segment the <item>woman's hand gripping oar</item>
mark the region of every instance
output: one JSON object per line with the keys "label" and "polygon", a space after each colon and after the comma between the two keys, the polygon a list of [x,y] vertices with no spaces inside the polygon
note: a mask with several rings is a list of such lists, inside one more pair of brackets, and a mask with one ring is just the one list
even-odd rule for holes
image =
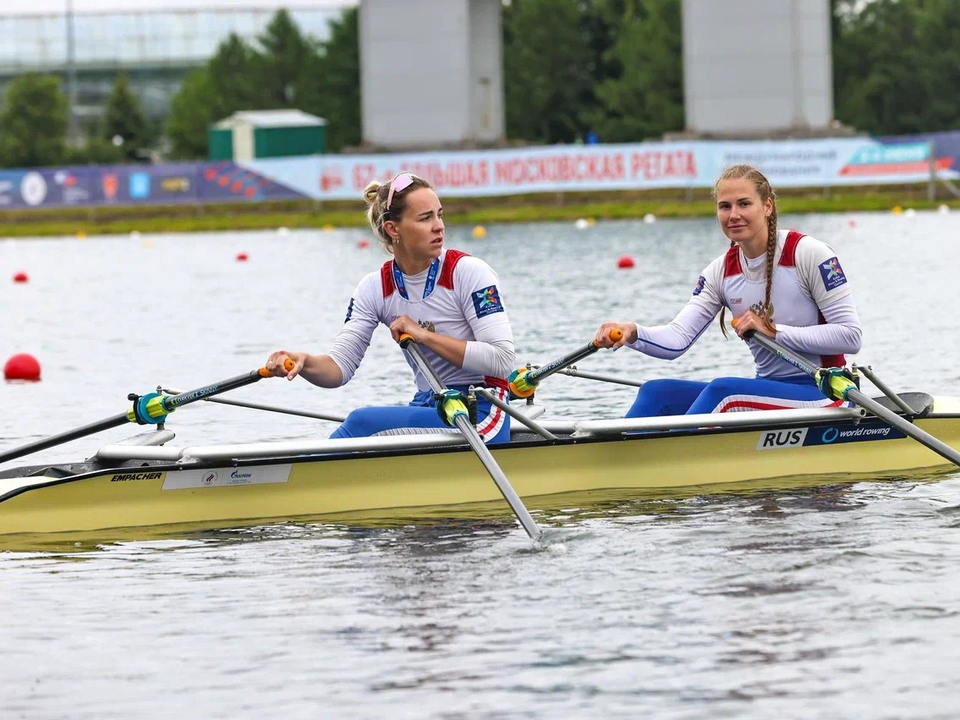
{"label": "woman's hand gripping oar", "polygon": [[470,419],[467,407],[458,395],[447,395],[447,391],[436,372],[413,337],[407,334],[401,334],[399,341],[400,346],[413,360],[430,385],[437,397],[448,423],[457,426],[488,472],[529,537],[536,542],[540,540],[542,531],[533,519],[495,460]]}
{"label": "woman's hand gripping oar", "polygon": [[[598,351],[602,346],[598,341],[594,340],[578,349],[551,362],[534,369],[522,368],[513,372],[508,379],[508,385],[513,398],[528,398],[534,394],[538,385],[542,380],[587,357]],[[623,331],[618,328],[612,328],[607,335],[612,343],[618,343],[623,337]]]}
{"label": "woman's hand gripping oar", "polygon": [[826,397],[837,400],[849,401],[865,409],[884,421],[960,467],[960,452],[919,428],[867,396],[859,390],[853,380],[848,377],[841,368],[820,368],[811,363],[804,357],[784,347],[768,336],[751,329],[744,332],[744,339],[751,339],[775,355],[813,377],[819,387]]}
{"label": "woman's hand gripping oar", "polygon": [[178,407],[208,398],[212,396],[254,383],[265,377],[270,377],[271,373],[266,368],[262,367],[248,373],[190,391],[172,395],[162,395],[158,393],[151,393],[141,396],[132,394],[127,397],[134,405],[124,413],[19,447],[0,454],[0,463],[26,455],[128,423],[147,424],[160,424],[165,420],[166,416]]}

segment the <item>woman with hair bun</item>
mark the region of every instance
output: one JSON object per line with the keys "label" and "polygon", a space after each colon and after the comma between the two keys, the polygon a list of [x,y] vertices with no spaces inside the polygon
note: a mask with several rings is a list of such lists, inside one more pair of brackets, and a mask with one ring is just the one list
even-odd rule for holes
{"label": "woman with hair bun", "polygon": [[[857,353],[861,346],[861,327],[850,286],[834,251],[823,242],[795,231],[778,230],[776,196],[767,179],[756,167],[738,164],[723,172],[714,188],[717,219],[724,234],[730,241],[730,248],[703,270],[686,305],[668,325],[647,327],[631,322],[607,322],[601,325],[595,340],[602,347],[628,346],[652,357],[674,359],[688,350],[720,313],[720,327],[725,336],[724,315],[730,309],[734,329],[742,339],[750,331],[761,332],[820,367],[844,367],[846,353]],[[644,382],[626,417],[634,417],[772,409],[834,406],[842,402],[825,398],[812,377],[747,338],[756,365],[756,378],[723,377],[707,382],[667,379]],[[616,327],[624,333],[619,342],[610,341],[609,332]]]}
{"label": "woman with hair bun", "polygon": [[[505,309],[497,275],[484,261],[444,246],[443,207],[428,181],[403,171],[389,183],[371,182],[364,191],[369,224],[387,253],[394,256],[379,269],[362,278],[348,306],[345,322],[327,355],[279,350],[270,355],[265,366],[274,375],[292,380],[299,375],[316,386],[329,388],[343,386],[354,376],[378,324],[387,325],[395,342],[404,334],[414,337],[445,386],[465,393],[471,385],[488,388],[506,402],[508,395],[506,378],[516,367],[511,323]],[[433,391],[414,363],[408,358],[418,390],[409,406],[371,407],[354,410],[330,437],[343,438],[410,432],[409,428],[447,430],[436,409]],[[477,396],[477,430],[487,443],[509,441],[509,416],[498,407]],[[289,370],[284,367],[288,359],[293,362]]]}

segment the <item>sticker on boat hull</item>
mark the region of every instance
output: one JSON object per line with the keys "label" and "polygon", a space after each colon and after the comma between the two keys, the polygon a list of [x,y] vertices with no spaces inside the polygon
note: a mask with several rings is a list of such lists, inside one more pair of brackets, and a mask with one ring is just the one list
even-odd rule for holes
{"label": "sticker on boat hull", "polygon": [[757,450],[768,450],[821,445],[832,445],[844,443],[895,439],[901,439],[907,437],[903,432],[880,422],[868,422],[853,426],[780,429],[761,432],[758,441]]}
{"label": "sticker on boat hull", "polygon": [[201,470],[186,470],[178,472],[168,472],[163,484],[162,490],[194,489],[246,485],[273,484],[287,483],[291,472],[292,464],[283,464],[279,465],[251,466],[232,468],[221,468]]}

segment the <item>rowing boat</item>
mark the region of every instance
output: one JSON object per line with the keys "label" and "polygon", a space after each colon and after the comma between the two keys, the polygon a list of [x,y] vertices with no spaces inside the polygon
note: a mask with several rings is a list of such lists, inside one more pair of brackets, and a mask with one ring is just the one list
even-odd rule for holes
{"label": "rowing boat", "polygon": [[[458,431],[348,439],[310,439],[213,445],[177,445],[172,430],[163,426],[102,447],[85,462],[38,464],[0,471],[0,535],[91,531],[115,528],[143,528],[188,523],[220,527],[306,518],[393,515],[415,517],[426,508],[433,516],[469,517],[473,508],[498,502],[505,517],[510,512],[479,458]],[[544,507],[573,492],[579,497],[695,488],[716,489],[745,483],[775,487],[797,479],[859,480],[937,474],[956,465],[862,407],[777,410],[641,419],[543,420],[543,406],[530,403],[515,409],[511,442],[491,448],[491,454],[520,497],[533,508]],[[874,400],[908,424],[954,447],[960,446],[960,398],[904,392],[895,403],[885,396]]]}

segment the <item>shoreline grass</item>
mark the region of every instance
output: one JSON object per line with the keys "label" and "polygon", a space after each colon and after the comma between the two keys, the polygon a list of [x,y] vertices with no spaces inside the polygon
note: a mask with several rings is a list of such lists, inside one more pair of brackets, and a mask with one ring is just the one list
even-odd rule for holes
{"label": "shoreline grass", "polygon": [[[366,227],[363,202],[284,201],[206,205],[174,205],[0,210],[0,237],[42,237],[108,234],[221,231],[287,228]],[[659,218],[708,217],[714,213],[710,190],[623,191],[583,193],[558,193],[476,198],[444,198],[446,222],[452,225],[468,225],[546,221],[636,219],[652,214]],[[778,193],[778,214],[858,212],[890,212],[896,207],[932,210],[942,204],[960,210],[960,199],[949,197],[928,200],[926,184],[915,185],[816,189],[786,189]]]}

